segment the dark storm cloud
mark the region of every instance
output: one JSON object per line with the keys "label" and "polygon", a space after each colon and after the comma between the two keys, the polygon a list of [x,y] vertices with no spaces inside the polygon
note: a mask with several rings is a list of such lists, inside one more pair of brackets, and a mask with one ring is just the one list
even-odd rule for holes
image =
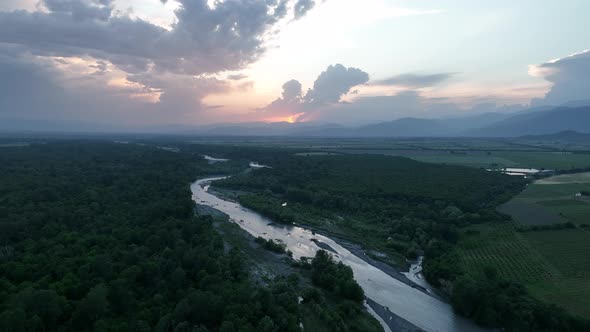
{"label": "dark storm cloud", "polygon": [[573,101],[590,100],[590,50],[532,67],[531,72],[542,77],[553,84],[549,92],[541,99],[535,99],[532,104],[539,105],[558,105]]}
{"label": "dark storm cloud", "polygon": [[415,88],[429,87],[434,86],[448,80],[453,77],[456,73],[441,73],[421,75],[422,74],[405,73],[407,74],[403,74],[391,77],[387,79],[376,81],[375,84],[380,85],[402,86],[406,87]]}
{"label": "dark storm cloud", "polygon": [[313,88],[308,91],[304,98],[306,103],[319,105],[339,102],[342,96],[348,94],[353,87],[368,82],[369,76],[367,73],[357,68],[347,68],[340,64],[330,66],[323,72],[319,76],[315,81]]}

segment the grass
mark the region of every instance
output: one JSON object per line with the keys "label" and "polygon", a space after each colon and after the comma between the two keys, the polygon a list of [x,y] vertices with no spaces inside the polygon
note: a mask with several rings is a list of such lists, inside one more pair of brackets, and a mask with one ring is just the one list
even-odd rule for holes
{"label": "grass", "polygon": [[554,266],[565,276],[572,277],[588,278],[590,283],[590,232],[583,231],[578,229],[572,229],[570,230],[528,232],[523,235],[531,244],[537,250]]}
{"label": "grass", "polygon": [[463,268],[468,271],[474,271],[487,266],[494,266],[502,277],[523,283],[535,297],[547,302],[555,304],[580,317],[590,318],[590,254],[590,232],[579,229],[517,233],[512,225],[506,224],[479,225],[471,226],[461,240],[458,247]]}
{"label": "grass", "polygon": [[531,152],[509,151],[503,152],[494,152],[492,155],[507,159],[516,163],[521,167],[532,168],[557,169],[566,169],[586,167],[590,167],[590,154],[576,154],[568,152]]}
{"label": "grass", "polygon": [[558,213],[550,209],[531,202],[520,199],[514,199],[502,205],[498,209],[499,212],[510,215],[517,223],[528,226],[531,225],[547,225],[566,222],[567,220]]}
{"label": "grass", "polygon": [[[467,270],[480,268],[486,265],[494,266],[503,277],[522,282],[534,296],[544,301],[558,305],[576,315],[590,319],[590,233],[581,228],[517,233],[513,225],[507,224],[481,225],[470,227],[471,233],[478,233],[464,236],[459,246],[463,264]],[[499,211],[511,215],[516,225],[544,225],[556,223],[571,222],[578,224],[590,223],[590,198],[576,198],[574,194],[583,191],[590,191],[590,172],[552,177],[538,181],[530,185],[520,194],[507,203],[499,207]]]}
{"label": "grass", "polygon": [[445,147],[433,144],[424,144],[423,146],[415,145],[410,145],[402,149],[391,148],[379,149],[353,148],[349,147],[345,148],[325,149],[329,151],[340,153],[357,154],[378,154],[396,156],[404,156],[419,161],[427,162],[489,168],[492,167],[515,167],[545,169],[565,169],[590,167],[590,154],[566,152],[532,151],[511,151],[507,149],[504,151],[487,151],[486,148],[492,149],[497,147],[489,146],[473,147],[475,148],[454,146]]}
{"label": "grass", "polygon": [[524,191],[509,202],[500,207],[498,211],[511,215],[515,221],[523,225],[544,225],[553,223],[568,222],[572,222],[576,224],[590,224],[590,199],[583,197],[575,197],[575,194],[584,191],[590,191],[590,173],[581,173],[579,174],[563,175],[540,180],[528,186]]}
{"label": "grass", "polygon": [[557,271],[533,248],[516,232],[511,224],[503,224],[476,225],[469,228],[471,235],[465,235],[459,244],[461,259],[464,269],[475,271],[487,266],[495,267],[501,276],[507,279],[519,281],[525,283],[537,282],[547,280],[551,280],[556,277]]}
{"label": "grass", "polygon": [[581,200],[566,200],[544,201],[539,203],[543,206],[546,207],[556,213],[559,213],[563,218],[576,224],[590,224],[590,200],[586,199],[586,200],[579,199]]}
{"label": "grass", "polygon": [[590,254],[590,232],[578,230],[560,230],[556,231],[530,232],[523,235],[530,244],[554,267],[560,272],[555,280],[534,284],[529,287],[533,294],[542,299],[557,304],[578,315],[590,319]]}
{"label": "grass", "polygon": [[590,172],[584,172],[586,173],[581,173],[567,174],[556,176],[538,181],[537,183],[542,184],[569,184],[573,183],[584,184],[590,184]]}

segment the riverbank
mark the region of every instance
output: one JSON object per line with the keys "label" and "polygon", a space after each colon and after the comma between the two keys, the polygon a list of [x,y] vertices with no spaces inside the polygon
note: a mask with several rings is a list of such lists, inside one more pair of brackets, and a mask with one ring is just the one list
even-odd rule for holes
{"label": "riverbank", "polygon": [[[224,246],[229,248],[238,247],[246,253],[254,262],[251,273],[255,281],[259,284],[268,284],[268,280],[276,278],[284,278],[294,273],[300,274],[302,272],[292,267],[295,260],[284,254],[279,254],[263,249],[255,242],[255,238],[237,225],[237,223],[231,221],[226,214],[211,208],[206,209],[203,208],[194,210],[197,214],[210,215],[216,218],[215,227],[224,237]],[[370,310],[366,310],[368,314],[376,314],[379,318],[380,323],[386,325],[389,331],[402,332],[426,332],[392,312],[386,307],[377,303],[369,298],[366,298],[366,303]],[[328,245],[318,241],[318,246],[333,253],[337,252]],[[311,282],[308,276],[300,279],[300,284],[310,286]]]}
{"label": "riverbank", "polygon": [[376,313],[389,328],[391,331],[400,332],[426,332],[413,324],[393,313],[386,307],[379,304],[371,299],[366,300],[368,306]]}
{"label": "riverbank", "polygon": [[[304,228],[309,230],[316,234],[322,235],[331,239],[367,263],[382,271],[391,277],[405,284],[441,301],[448,302],[448,300],[440,294],[430,292],[424,287],[415,283],[407,277],[404,273],[409,272],[397,266],[394,266],[373,258],[368,254],[367,250],[358,244],[342,238],[339,234],[335,234],[323,229],[307,224],[296,224],[295,226]],[[238,203],[238,196],[247,192],[239,192],[235,190],[228,190],[212,186],[208,189],[210,193],[223,199],[233,202]],[[316,246],[336,254],[335,250],[328,245],[319,241],[316,241]]]}
{"label": "riverbank", "polygon": [[[313,235],[317,235],[318,239],[314,238],[311,241],[317,246],[338,256],[338,251],[333,248],[328,244],[319,240],[324,237],[332,239],[336,245],[348,250],[351,254],[357,257],[365,263],[372,266],[388,276],[434,299],[440,300],[440,298],[436,297],[431,294],[424,288],[414,283],[405,276],[402,272],[395,268],[382,262],[377,261],[369,257],[365,251],[361,246],[339,238],[322,230],[315,231],[313,227],[303,226],[308,229]],[[377,315],[384,324],[392,331],[423,331],[423,330],[389,310],[389,308],[379,304],[368,297],[367,301],[373,314]],[[237,193],[233,192],[227,192],[223,189],[219,190],[217,188],[209,187],[209,193],[222,199],[235,203],[237,203]],[[232,224],[240,225],[239,220],[235,220]],[[294,228],[300,228],[299,225],[293,225]],[[272,223],[265,225],[272,226]]]}

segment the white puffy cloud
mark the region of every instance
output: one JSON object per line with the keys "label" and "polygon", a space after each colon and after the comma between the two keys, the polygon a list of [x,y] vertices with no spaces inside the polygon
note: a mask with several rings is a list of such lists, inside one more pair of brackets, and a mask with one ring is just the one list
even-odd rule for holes
{"label": "white puffy cloud", "polygon": [[339,102],[342,97],[350,92],[353,87],[365,83],[369,81],[369,75],[365,72],[357,68],[347,68],[340,64],[330,66],[318,76],[314,83],[313,88],[308,91],[304,98],[307,103],[316,105],[320,105]]}
{"label": "white puffy cloud", "polygon": [[317,77],[312,88],[308,89],[307,93],[303,96],[301,83],[293,79],[283,84],[283,89],[282,96],[260,110],[264,113],[271,114],[274,116],[284,116],[296,114],[303,116],[303,113],[314,112],[334,104],[339,104],[342,97],[350,93],[351,89],[358,85],[366,83],[369,79],[369,75],[365,72],[357,68],[352,67],[348,68],[340,64],[331,65]]}
{"label": "white puffy cloud", "polygon": [[575,101],[586,100],[590,99],[590,50],[586,50],[566,57],[557,59],[538,65],[533,65],[529,67],[529,73],[534,76],[541,77],[553,84],[552,87],[543,98],[533,100],[533,105],[557,105]]}
{"label": "white puffy cloud", "polygon": [[299,101],[302,95],[302,86],[300,82],[294,79],[287,82],[282,86],[283,90],[282,95],[282,100],[286,101],[287,102]]}
{"label": "white puffy cloud", "polygon": [[356,94],[355,87],[363,87],[369,80],[369,75],[359,68],[347,68],[339,64],[329,67],[319,75],[311,89],[301,98],[301,84],[296,80],[290,80],[283,85],[282,96],[258,111],[258,115],[272,119],[291,118],[301,121],[317,121],[353,125],[383,121],[389,121],[405,117],[426,118],[440,118],[460,114],[479,114],[489,112],[510,112],[522,110],[525,106],[513,104],[508,105],[500,103],[497,96],[480,95],[468,97],[467,101],[454,98],[430,96],[423,88],[435,86],[444,83],[456,74],[450,73],[441,73],[424,75],[418,74],[403,74],[394,76],[385,80],[370,82],[368,88],[375,86],[390,88],[389,92],[383,89],[379,95]]}

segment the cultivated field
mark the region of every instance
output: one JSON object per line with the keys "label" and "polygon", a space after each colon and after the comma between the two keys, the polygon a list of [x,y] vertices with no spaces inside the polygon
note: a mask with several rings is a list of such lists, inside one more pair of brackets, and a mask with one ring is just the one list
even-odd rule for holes
{"label": "cultivated field", "polygon": [[459,251],[463,267],[468,271],[475,271],[486,266],[491,266],[496,268],[502,277],[523,283],[535,297],[560,306],[574,314],[590,319],[590,232],[580,229],[573,229],[552,231],[516,232],[513,225],[507,224],[478,225],[470,227],[468,233],[463,236],[459,246]]}
{"label": "cultivated field", "polygon": [[468,266],[477,266],[483,264],[488,264],[496,267],[502,276],[523,282],[535,297],[556,304],[579,316],[590,318],[590,232],[584,226],[573,229],[515,232],[517,226],[547,225],[568,222],[580,225],[590,224],[590,199],[586,197],[577,197],[576,193],[590,190],[590,172],[557,176],[540,180],[528,186],[521,194],[499,207],[499,211],[512,216],[515,225],[505,224],[501,226],[479,226],[480,234],[466,237],[460,246],[464,263]]}
{"label": "cultivated field", "polygon": [[576,194],[583,192],[590,192],[590,173],[574,174],[562,175],[539,180],[527,187],[527,189],[510,201],[499,208],[500,212],[511,215],[515,221],[522,225],[544,225],[563,222],[571,222],[577,224],[590,224],[590,197],[577,197]]}
{"label": "cultivated field", "polygon": [[469,228],[470,235],[465,234],[459,246],[462,262],[467,270],[480,270],[484,267],[491,266],[496,268],[501,276],[507,279],[519,281],[525,283],[529,283],[553,280],[558,272],[524,239],[516,232],[511,224],[476,225]]}
{"label": "cultivated field", "polygon": [[427,162],[460,165],[482,168],[511,167],[557,169],[565,169],[590,167],[590,144],[573,144],[550,141],[534,141],[516,138],[511,139],[471,138],[311,138],[267,138],[263,137],[243,139],[245,138],[220,137],[218,138],[203,138],[192,142],[197,143],[238,145],[243,146],[276,147],[292,149],[297,151],[306,150],[310,152],[321,152],[349,154],[378,154],[407,157],[415,160]]}
{"label": "cultivated field", "polygon": [[498,207],[499,212],[509,215],[519,224],[528,226],[533,225],[547,225],[566,222],[568,221],[558,213],[534,202],[530,202],[520,199],[514,199]]}
{"label": "cultivated field", "polygon": [[564,307],[572,312],[585,317],[590,317],[590,232],[575,229],[571,230],[528,232],[522,235],[533,248],[537,251],[559,272],[553,280],[531,285],[530,289],[536,296]]}

